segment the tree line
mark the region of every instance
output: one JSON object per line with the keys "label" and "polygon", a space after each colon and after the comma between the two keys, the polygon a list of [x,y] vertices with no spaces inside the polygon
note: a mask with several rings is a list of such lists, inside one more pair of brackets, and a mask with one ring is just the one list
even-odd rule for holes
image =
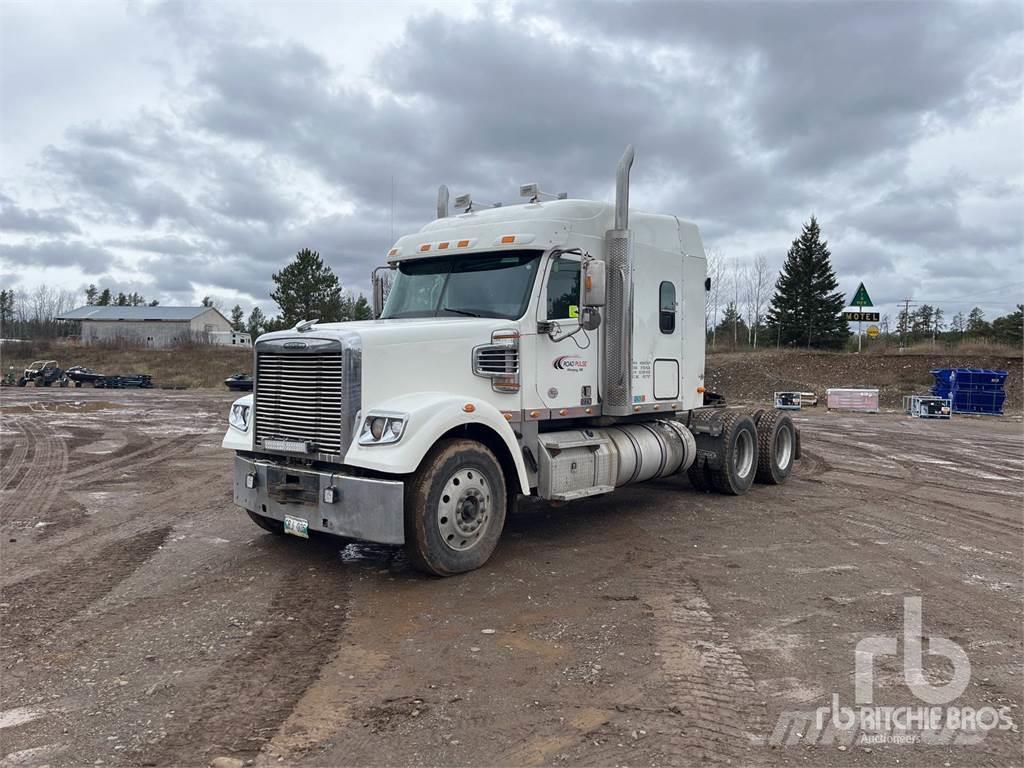
{"label": "tree line", "polygon": [[[372,310],[365,296],[344,290],[338,277],[315,250],[301,249],[284,268],[272,275],[275,287],[269,296],[278,304],[279,314],[269,318],[257,304],[247,314],[240,304],[235,304],[229,312],[228,317],[234,330],[250,333],[254,339],[263,332],[287,329],[304,319],[318,319],[323,322],[372,319]],[[80,306],[79,292],[40,285],[32,291],[22,289],[0,290],[0,338],[41,339],[62,337],[78,333],[77,325],[54,319]],[[84,290],[85,304],[91,306],[159,306],[158,299],[148,300],[137,292],[126,293],[90,283]],[[224,311],[224,302],[214,297],[204,296],[201,305]]]}
{"label": "tree line", "polygon": [[[706,327],[709,347],[797,347],[821,349],[841,349],[852,341],[849,326],[841,314],[846,302],[831,264],[831,254],[816,218],[812,216],[790,247],[781,271],[773,281],[765,257],[759,254],[752,262],[745,263],[736,258],[729,260],[715,249],[708,249],[708,275],[712,279],[706,306]],[[901,308],[894,325],[888,315],[882,315],[878,324],[882,341],[903,346],[923,342],[953,342],[974,339],[1020,346],[1024,341],[1024,318],[1020,304],[1015,311],[987,322],[981,308],[955,314],[946,322],[947,314],[941,307],[923,304],[914,309]]]}

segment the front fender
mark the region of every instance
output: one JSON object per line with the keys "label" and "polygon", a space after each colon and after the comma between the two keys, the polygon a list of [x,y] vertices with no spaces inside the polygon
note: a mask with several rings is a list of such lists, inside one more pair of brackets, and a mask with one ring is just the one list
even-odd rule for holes
{"label": "front fender", "polygon": [[[345,464],[393,474],[407,474],[415,471],[424,457],[442,435],[454,428],[469,424],[480,424],[490,428],[503,440],[515,464],[522,493],[529,494],[529,481],[524,462],[513,430],[500,411],[491,404],[472,397],[454,396],[449,393],[421,393],[414,395],[407,395],[375,404],[369,412],[393,412],[409,414],[403,438],[396,444],[365,446],[358,444],[358,434],[361,430],[357,426],[356,435],[344,459]],[[470,414],[463,409],[470,402],[475,408]]]}
{"label": "front fender", "polygon": [[248,394],[234,401],[231,406],[238,404],[250,406],[250,419],[246,431],[242,431],[229,424],[221,445],[222,448],[238,451],[252,451],[254,447],[254,426],[252,422],[253,394]]}

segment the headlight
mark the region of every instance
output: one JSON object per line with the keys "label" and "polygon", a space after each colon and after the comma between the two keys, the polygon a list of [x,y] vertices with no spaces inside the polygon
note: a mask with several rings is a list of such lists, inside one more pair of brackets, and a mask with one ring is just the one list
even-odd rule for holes
{"label": "headlight", "polygon": [[229,414],[229,424],[233,427],[242,431],[246,431],[248,427],[250,408],[248,405],[236,404],[232,404]]}
{"label": "headlight", "polygon": [[364,421],[359,440],[360,445],[378,445],[395,443],[400,440],[404,432],[407,416],[403,414],[380,414],[370,413]]}

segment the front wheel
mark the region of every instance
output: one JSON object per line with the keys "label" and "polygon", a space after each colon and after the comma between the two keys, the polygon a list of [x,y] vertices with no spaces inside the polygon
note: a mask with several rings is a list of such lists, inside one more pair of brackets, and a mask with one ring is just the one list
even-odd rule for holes
{"label": "front wheel", "polygon": [[450,439],[439,442],[425,458],[406,486],[405,507],[405,525],[406,547],[411,561],[417,568],[433,575],[446,576],[479,568],[488,560],[496,547],[505,522],[507,498],[504,476],[498,460],[486,446],[468,439]]}

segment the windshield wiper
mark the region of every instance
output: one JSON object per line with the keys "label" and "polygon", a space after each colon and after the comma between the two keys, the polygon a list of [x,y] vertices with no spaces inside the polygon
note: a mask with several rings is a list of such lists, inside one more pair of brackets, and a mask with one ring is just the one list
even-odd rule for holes
{"label": "windshield wiper", "polygon": [[480,317],[482,316],[474,312],[467,310],[459,309],[448,307],[442,307],[443,311],[446,311],[454,313],[471,317]]}

